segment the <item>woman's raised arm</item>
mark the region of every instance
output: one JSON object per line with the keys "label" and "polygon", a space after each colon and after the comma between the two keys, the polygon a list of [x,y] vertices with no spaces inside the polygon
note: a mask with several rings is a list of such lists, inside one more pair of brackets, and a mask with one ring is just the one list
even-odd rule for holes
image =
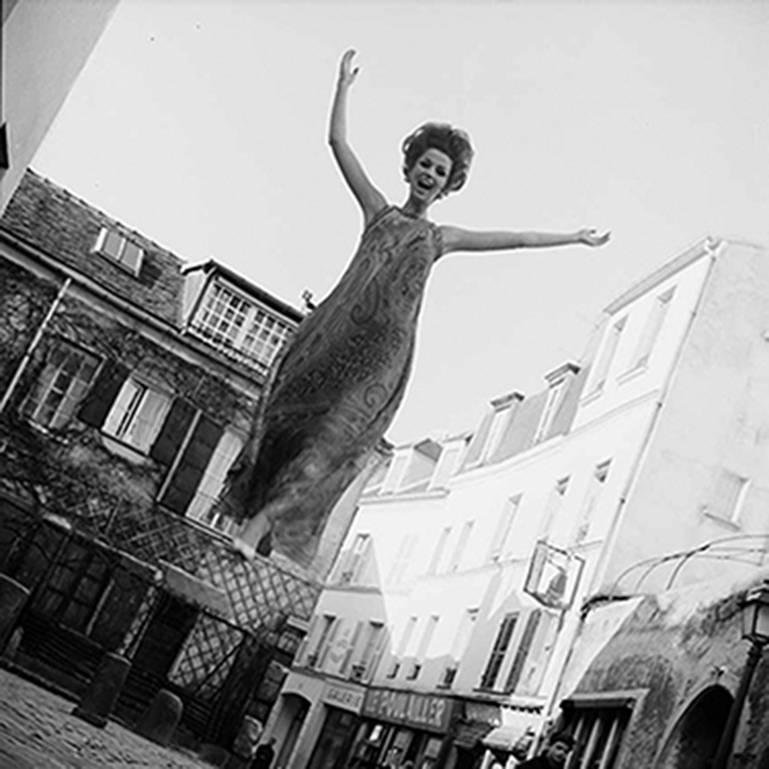
{"label": "woman's raised arm", "polygon": [[362,209],[366,225],[377,212],[385,206],[387,201],[371,182],[347,140],[346,120],[347,94],[358,73],[358,67],[353,68],[352,61],[355,54],[355,50],[347,50],[340,63],[338,80],[331,110],[328,141],[334,156],[345,180]]}
{"label": "woman's raised arm", "polygon": [[506,231],[473,231],[445,225],[441,229],[443,244],[443,253],[459,251],[476,252],[480,251],[507,250],[522,248],[543,248],[579,244],[595,247],[604,245],[610,238],[610,232],[600,233],[595,229],[587,228],[571,233],[518,232]]}

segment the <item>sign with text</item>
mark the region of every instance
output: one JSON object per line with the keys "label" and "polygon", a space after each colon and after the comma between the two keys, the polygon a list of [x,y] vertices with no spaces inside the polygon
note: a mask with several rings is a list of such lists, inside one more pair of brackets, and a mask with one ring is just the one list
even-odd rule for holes
{"label": "sign with text", "polygon": [[363,704],[364,696],[364,690],[361,688],[357,688],[339,684],[327,684],[323,694],[323,702],[329,705],[354,712],[359,713]]}
{"label": "sign with text", "polygon": [[448,731],[453,711],[453,700],[438,696],[386,689],[369,689],[366,693],[362,712],[367,717],[395,723],[403,723],[418,729],[442,732]]}

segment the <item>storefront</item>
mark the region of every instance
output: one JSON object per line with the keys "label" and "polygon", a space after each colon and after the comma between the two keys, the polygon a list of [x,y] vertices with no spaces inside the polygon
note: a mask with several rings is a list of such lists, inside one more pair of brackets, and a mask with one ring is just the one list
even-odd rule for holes
{"label": "storefront", "polygon": [[363,704],[364,692],[362,688],[340,683],[329,683],[325,686],[323,698],[324,719],[308,765],[308,769],[343,769],[360,721],[358,714]]}
{"label": "storefront", "polygon": [[412,767],[416,769],[437,769],[446,765],[446,759],[451,745],[448,736],[456,718],[457,704],[453,699],[434,695],[379,688],[372,688],[366,692],[361,713],[362,720],[353,741],[347,766],[351,769],[397,769],[401,767]]}
{"label": "storefront", "polygon": [[274,765],[283,769],[334,769],[345,766],[344,759],[348,753],[360,722],[359,715],[363,703],[365,688],[354,683],[295,672],[290,673],[284,684],[279,701],[273,711],[265,731],[269,735],[276,738],[278,752]]}

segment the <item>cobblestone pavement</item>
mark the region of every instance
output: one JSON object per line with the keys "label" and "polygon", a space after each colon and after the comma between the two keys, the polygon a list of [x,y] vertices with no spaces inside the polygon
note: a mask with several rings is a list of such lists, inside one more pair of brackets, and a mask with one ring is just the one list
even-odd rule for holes
{"label": "cobblestone pavement", "polygon": [[196,759],[194,755],[163,748],[111,722],[102,730],[70,714],[75,704],[0,668],[0,769],[98,769],[125,767],[155,769],[211,769],[211,765]]}

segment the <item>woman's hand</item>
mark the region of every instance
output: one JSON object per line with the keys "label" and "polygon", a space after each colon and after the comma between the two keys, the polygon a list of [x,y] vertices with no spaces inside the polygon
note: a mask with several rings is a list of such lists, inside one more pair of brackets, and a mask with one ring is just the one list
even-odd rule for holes
{"label": "woman's hand", "polygon": [[585,228],[578,231],[576,238],[577,242],[592,247],[602,246],[607,243],[610,238],[610,232],[599,234],[595,228]]}
{"label": "woman's hand", "polygon": [[359,67],[352,67],[352,61],[356,53],[355,49],[349,49],[344,54],[341,60],[339,68],[339,85],[345,87],[349,87],[354,81],[359,71]]}

